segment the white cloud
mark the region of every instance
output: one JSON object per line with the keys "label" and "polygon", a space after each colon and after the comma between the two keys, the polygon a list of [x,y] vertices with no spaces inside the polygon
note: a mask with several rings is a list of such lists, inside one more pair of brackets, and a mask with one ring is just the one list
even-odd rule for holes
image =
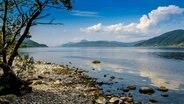
{"label": "white cloud", "polygon": [[171,5],[170,6],[164,7],[159,7],[155,10],[152,10],[148,15],[144,15],[140,18],[140,22],[141,23],[137,24],[137,28],[139,29],[143,29],[148,28],[151,26],[157,25],[158,24],[162,22],[168,22],[172,20],[173,19],[177,19],[176,15],[177,16],[181,16],[183,15],[184,17],[184,8],[181,8],[177,6]]}
{"label": "white cloud", "polygon": [[158,7],[157,9],[153,10],[149,13],[147,15],[143,15],[140,19],[139,22],[135,23],[125,24],[121,23],[110,25],[102,25],[102,23],[99,23],[95,25],[85,28],[81,28],[81,31],[89,33],[94,32],[101,32],[112,33],[116,33],[120,35],[127,35],[125,36],[118,36],[124,38],[137,36],[145,36],[145,37],[149,36],[158,35],[163,32],[176,29],[183,28],[184,24],[184,9],[174,5],[168,5],[170,6]]}
{"label": "white cloud", "polygon": [[89,17],[99,17],[98,14],[98,12],[86,11],[74,10],[70,13],[72,13],[72,15],[76,16]]}
{"label": "white cloud", "polygon": [[103,27],[101,23],[99,23],[93,26],[88,27],[84,29],[83,28],[79,29],[84,32],[90,33],[91,32],[99,32],[103,31]]}

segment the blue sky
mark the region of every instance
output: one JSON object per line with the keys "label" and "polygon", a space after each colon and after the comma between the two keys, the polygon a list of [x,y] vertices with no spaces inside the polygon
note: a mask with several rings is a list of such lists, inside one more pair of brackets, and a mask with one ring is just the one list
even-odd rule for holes
{"label": "blue sky", "polygon": [[65,24],[62,26],[57,25],[55,26],[47,26],[39,25],[32,28],[31,31],[33,38],[32,39],[38,42],[46,44],[50,46],[55,46],[60,45],[67,42],[74,42],[79,41],[84,39],[91,40],[102,40],[117,41],[128,42],[146,39],[159,35],[164,32],[176,29],[184,29],[184,0],[75,0],[73,3],[73,7],[72,11],[56,10],[52,9],[46,12],[51,12],[52,16],[43,20],[44,21],[49,21],[53,17],[55,18],[55,22],[61,22]]}

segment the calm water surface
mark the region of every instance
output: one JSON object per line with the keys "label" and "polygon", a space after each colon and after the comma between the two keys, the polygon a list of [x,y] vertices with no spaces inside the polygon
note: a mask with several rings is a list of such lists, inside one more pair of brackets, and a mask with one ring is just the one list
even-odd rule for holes
{"label": "calm water surface", "polygon": [[[136,100],[143,100],[145,104],[150,99],[148,98],[153,98],[158,100],[160,104],[184,104],[184,49],[180,48],[164,48],[160,49],[154,48],[97,48],[92,48],[26,48],[18,50],[22,54],[28,54],[34,57],[35,60],[39,60],[48,61],[60,64],[67,64],[72,61],[71,68],[73,66],[87,70],[89,75],[96,78],[100,81],[109,82],[114,83],[110,85],[105,84],[100,86],[106,94],[112,93],[123,96],[124,92],[116,89],[120,88],[125,87],[129,85],[136,85],[137,89],[142,86],[147,86],[154,87],[163,85],[171,89],[165,93],[170,96],[166,98],[159,96],[164,93],[157,91],[152,95],[146,95],[138,93],[139,90],[127,92],[133,94]],[[100,60],[102,64],[97,64],[95,65],[91,63],[94,60]],[[111,75],[117,77],[113,80],[110,80]],[[104,77],[105,74],[108,77]]]}

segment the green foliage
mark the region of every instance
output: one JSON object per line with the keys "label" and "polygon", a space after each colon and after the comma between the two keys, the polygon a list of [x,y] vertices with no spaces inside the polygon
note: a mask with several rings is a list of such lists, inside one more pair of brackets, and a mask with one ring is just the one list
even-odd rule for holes
{"label": "green foliage", "polygon": [[162,46],[160,47],[165,46],[184,46],[184,30],[173,30],[175,31],[171,31],[163,34],[157,37],[155,37],[153,38],[138,44],[135,46],[157,46],[155,47],[159,46],[158,47]]}
{"label": "green foliage", "polygon": [[19,56],[18,60],[16,61],[20,62],[16,64],[16,68],[17,66],[19,70],[17,72],[17,76],[21,77],[20,78],[27,75],[31,75],[29,74],[33,75],[34,71],[34,61],[33,57],[29,57],[29,55],[25,55],[23,56]]}

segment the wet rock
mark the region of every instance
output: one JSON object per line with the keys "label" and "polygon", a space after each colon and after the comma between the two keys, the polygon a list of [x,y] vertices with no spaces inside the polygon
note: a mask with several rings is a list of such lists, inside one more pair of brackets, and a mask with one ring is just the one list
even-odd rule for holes
{"label": "wet rock", "polygon": [[132,85],[131,85],[127,87],[129,90],[136,90],[136,86]]}
{"label": "wet rock", "polygon": [[168,97],[168,94],[161,94],[161,96],[166,97]]}
{"label": "wet rock", "polygon": [[150,102],[154,103],[159,102],[157,100],[153,99],[149,99]]}
{"label": "wet rock", "polygon": [[133,102],[133,98],[131,97],[126,97],[126,101],[130,103],[131,102]]}
{"label": "wet rock", "polygon": [[128,97],[132,97],[134,96],[130,93],[129,92]]}
{"label": "wet rock", "polygon": [[106,83],[102,82],[98,82],[95,84],[99,84],[97,85],[101,86]]}
{"label": "wet rock", "polygon": [[124,88],[122,89],[124,92],[128,92],[130,90],[128,88]]}
{"label": "wet rock", "polygon": [[112,80],[116,78],[113,76],[110,77],[111,81]]}
{"label": "wet rock", "polygon": [[102,82],[96,82],[96,84],[100,86],[105,85],[112,85],[114,83]]}
{"label": "wet rock", "polygon": [[114,104],[118,104],[120,99],[117,97],[112,97],[109,101],[109,102]]}
{"label": "wet rock", "polygon": [[96,103],[101,104],[106,104],[107,100],[103,97],[101,96],[96,99]]}
{"label": "wet rock", "polygon": [[105,91],[110,93],[111,91],[112,90],[107,90]]}
{"label": "wet rock", "polygon": [[148,87],[141,87],[139,90],[140,93],[147,94],[151,94],[155,92],[152,88]]}
{"label": "wet rock", "polygon": [[134,101],[134,104],[142,104],[142,103],[138,101]]}
{"label": "wet rock", "polygon": [[13,102],[16,101],[17,97],[16,95],[10,94],[8,95],[0,96],[0,104],[8,104]]}
{"label": "wet rock", "polygon": [[160,86],[158,89],[158,90],[163,92],[167,92],[169,90],[164,86]]}
{"label": "wet rock", "polygon": [[91,62],[94,64],[98,64],[102,63],[98,60],[95,60]]}

